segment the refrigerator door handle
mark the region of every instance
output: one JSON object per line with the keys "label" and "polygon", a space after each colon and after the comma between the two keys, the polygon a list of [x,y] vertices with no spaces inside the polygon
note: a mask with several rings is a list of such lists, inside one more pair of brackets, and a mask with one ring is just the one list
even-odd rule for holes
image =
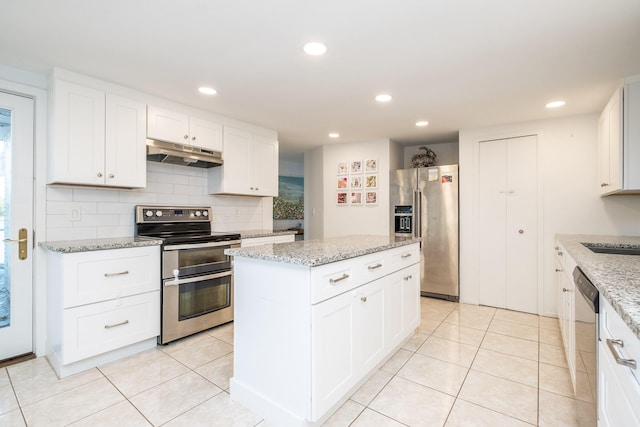
{"label": "refrigerator door handle", "polygon": [[414,190],[413,211],[413,216],[414,214],[413,223],[414,228],[413,232],[413,236],[417,238],[417,237],[421,237],[421,194],[420,190]]}

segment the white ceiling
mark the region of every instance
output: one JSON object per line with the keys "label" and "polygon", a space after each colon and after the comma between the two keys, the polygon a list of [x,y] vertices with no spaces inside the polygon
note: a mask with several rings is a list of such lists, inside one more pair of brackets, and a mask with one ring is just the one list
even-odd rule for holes
{"label": "white ceiling", "polygon": [[[338,142],[327,137],[332,130],[341,134],[340,141],[362,141],[386,138],[405,144],[456,140],[459,129],[595,112],[603,107],[620,78],[640,73],[640,0],[630,0],[254,0],[3,0],[0,4],[0,64],[36,72],[48,72],[53,65],[110,81],[203,109],[277,130],[285,159],[319,145]],[[309,40],[324,41],[330,49],[325,57],[309,57],[302,53],[302,45]],[[546,110],[544,103],[563,98],[568,104],[560,110]],[[218,89],[218,96],[206,97],[195,90],[203,84]],[[373,97],[382,91],[394,96],[386,106],[375,103]],[[416,128],[414,123],[421,118],[431,122],[427,128]]]}

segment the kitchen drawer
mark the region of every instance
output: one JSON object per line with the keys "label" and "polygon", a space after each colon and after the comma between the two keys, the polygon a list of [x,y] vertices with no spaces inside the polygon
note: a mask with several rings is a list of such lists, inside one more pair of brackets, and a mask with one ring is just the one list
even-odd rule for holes
{"label": "kitchen drawer", "polygon": [[311,268],[311,304],[315,304],[359,286],[363,283],[362,274],[363,269],[361,257],[359,257]]}
{"label": "kitchen drawer", "polygon": [[63,312],[64,336],[62,346],[62,363],[67,364],[145,340],[160,335],[160,290],[133,296],[68,309]]}
{"label": "kitchen drawer", "polygon": [[397,271],[420,262],[420,248],[418,244],[405,245],[407,246],[398,247],[384,253],[386,255],[389,271]]}
{"label": "kitchen drawer", "polygon": [[[616,366],[616,370],[619,374],[628,376],[639,389],[638,394],[640,398],[640,357],[640,341],[607,301],[602,295],[600,298],[600,339],[606,350],[600,357],[609,357]],[[614,345],[619,355],[625,359],[634,359],[638,365],[636,369],[617,364],[613,359],[613,355],[607,345],[606,339],[622,340],[623,346]]]}
{"label": "kitchen drawer", "polygon": [[144,247],[84,252],[63,255],[62,278],[64,285],[64,308],[68,308],[143,293],[160,289],[160,259],[159,246]]}

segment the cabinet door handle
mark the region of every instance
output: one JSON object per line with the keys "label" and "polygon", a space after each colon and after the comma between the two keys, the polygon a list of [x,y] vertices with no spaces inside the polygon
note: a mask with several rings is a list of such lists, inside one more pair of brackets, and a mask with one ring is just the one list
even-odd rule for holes
{"label": "cabinet door handle", "polygon": [[125,275],[129,274],[129,271],[125,270],[125,271],[114,273],[104,273],[104,277],[111,277],[116,276]]}
{"label": "cabinet door handle", "polygon": [[116,327],[125,325],[129,323],[129,320],[125,320],[125,321],[119,323],[113,324],[109,324],[103,326],[105,327],[103,328],[108,329]]}
{"label": "cabinet door handle", "polygon": [[405,276],[404,279],[406,281],[408,281],[412,279],[412,275],[407,275],[409,276]]}
{"label": "cabinet door handle", "polygon": [[348,278],[349,278],[349,275],[345,273],[341,277],[334,279],[333,278],[328,281],[332,284],[335,284]]}
{"label": "cabinet door handle", "polygon": [[601,183],[600,186],[603,187],[609,186],[609,184],[607,183]]}
{"label": "cabinet door handle", "polygon": [[412,254],[410,253],[405,254],[401,255],[402,260],[403,259],[406,259],[412,256]]}
{"label": "cabinet door handle", "polygon": [[556,268],[555,271],[558,272],[562,272],[563,270],[564,269],[560,269]]}
{"label": "cabinet door handle", "polygon": [[184,137],[185,140],[188,140],[189,136],[190,135],[185,134]]}
{"label": "cabinet door handle", "polygon": [[624,347],[624,342],[619,339],[606,339],[607,345],[615,360],[617,364],[629,367],[636,370],[637,365],[635,359],[626,359],[621,356],[618,352],[615,346]]}
{"label": "cabinet door handle", "polygon": [[114,174],[109,174],[109,178],[113,179],[114,178]]}
{"label": "cabinet door handle", "polygon": [[367,300],[367,298],[368,297],[365,296],[361,297],[361,301],[364,302],[368,301]]}
{"label": "cabinet door handle", "polygon": [[570,292],[570,289],[564,288],[562,288],[562,291],[565,292]]}
{"label": "cabinet door handle", "polygon": [[382,264],[381,263],[377,263],[377,264],[372,266],[368,266],[368,270],[372,271],[382,267]]}
{"label": "cabinet door handle", "polygon": [[97,177],[101,177],[104,175],[100,172],[98,172],[97,175]]}
{"label": "cabinet door handle", "polygon": [[196,138],[194,135],[191,139],[193,140],[191,141],[195,141],[196,139]]}

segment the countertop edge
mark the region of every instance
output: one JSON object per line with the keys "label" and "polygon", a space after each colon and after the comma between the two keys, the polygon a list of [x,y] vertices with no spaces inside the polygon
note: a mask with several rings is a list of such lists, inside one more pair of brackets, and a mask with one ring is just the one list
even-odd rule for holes
{"label": "countertop edge", "polygon": [[606,299],[635,335],[640,339],[640,256],[625,255],[595,254],[581,244],[584,243],[623,244],[640,244],[640,237],[632,236],[575,235],[559,234],[554,237],[560,243],[602,295]]}
{"label": "countertop edge", "polygon": [[77,253],[103,250],[120,249],[140,247],[157,246],[163,244],[162,240],[158,239],[138,237],[124,237],[122,238],[88,239],[60,241],[51,241],[39,242],[38,246],[49,251],[59,253]]}
{"label": "countertop edge", "polygon": [[[293,264],[311,267],[316,267],[352,258],[421,242],[419,238],[406,239],[402,239],[391,241],[380,236],[351,236],[347,238],[322,240],[313,240],[264,245],[255,247],[231,249],[226,249],[225,254],[233,256],[276,262],[287,264]],[[353,248],[342,246],[340,252],[333,252],[325,254],[311,256],[300,253],[302,248],[308,249],[314,246],[320,247],[328,242],[344,242],[349,238],[379,238],[380,242],[375,243],[361,247]],[[273,249],[277,244],[278,250],[274,254]]]}
{"label": "countertop edge", "polygon": [[292,235],[299,234],[297,230],[277,230],[273,231],[263,230],[250,230],[248,231],[240,231],[239,233],[242,239],[256,238],[277,236],[282,235]]}

